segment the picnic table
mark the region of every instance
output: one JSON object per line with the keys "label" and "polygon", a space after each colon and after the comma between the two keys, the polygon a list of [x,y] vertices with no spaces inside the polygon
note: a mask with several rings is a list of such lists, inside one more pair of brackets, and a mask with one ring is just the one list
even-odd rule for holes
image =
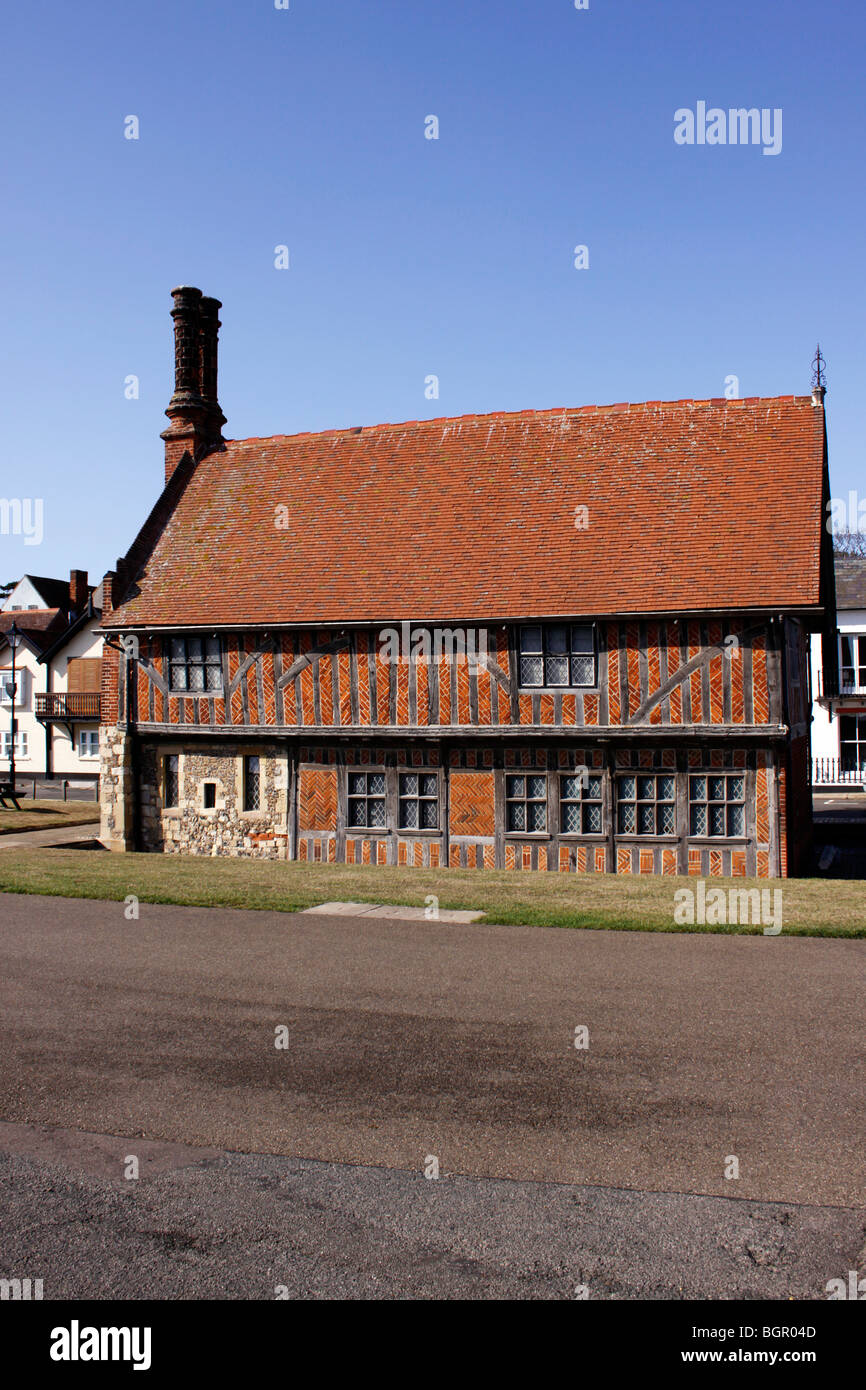
{"label": "picnic table", "polygon": [[0,781],[0,805],[7,806],[7,802],[11,800],[14,805],[16,810],[20,810],[17,792],[10,781]]}

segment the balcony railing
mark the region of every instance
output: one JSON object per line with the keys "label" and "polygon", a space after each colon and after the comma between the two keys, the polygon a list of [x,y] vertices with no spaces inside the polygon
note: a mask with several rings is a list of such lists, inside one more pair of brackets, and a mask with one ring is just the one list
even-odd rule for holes
{"label": "balcony railing", "polygon": [[857,680],[852,672],[845,670],[835,680],[827,677],[823,671],[819,669],[818,676],[818,698],[838,698],[842,696],[866,696],[866,683]]}
{"label": "balcony railing", "polygon": [[62,692],[64,693],[36,693],[36,718],[67,720],[100,720],[100,693],[91,693]]}
{"label": "balcony railing", "polygon": [[866,782],[866,763],[859,766],[851,760],[825,757],[812,758],[812,786],[831,785],[846,785],[863,786]]}

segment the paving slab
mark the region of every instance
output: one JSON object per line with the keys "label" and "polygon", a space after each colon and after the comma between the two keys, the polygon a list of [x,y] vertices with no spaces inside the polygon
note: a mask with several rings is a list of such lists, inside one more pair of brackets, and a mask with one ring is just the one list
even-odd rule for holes
{"label": "paving slab", "polygon": [[482,911],[438,909],[435,918],[430,917],[426,908],[404,905],[384,905],[349,902],[329,902],[304,910],[303,915],[317,915],[399,919],[417,921],[437,920],[441,922],[468,924],[479,920],[485,915]]}

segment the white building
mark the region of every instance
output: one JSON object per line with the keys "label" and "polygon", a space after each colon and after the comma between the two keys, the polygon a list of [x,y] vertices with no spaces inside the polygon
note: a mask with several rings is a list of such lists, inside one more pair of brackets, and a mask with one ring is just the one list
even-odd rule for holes
{"label": "white building", "polygon": [[[98,785],[101,660],[103,639],[98,629],[101,618],[101,589],[89,586],[86,571],[72,571],[69,582],[24,575],[0,608],[0,781],[9,777],[13,714],[16,722],[15,747],[16,780],[26,789],[29,779]],[[12,653],[7,634],[14,623],[21,636],[15,652],[16,699],[12,706]]]}
{"label": "white building", "polygon": [[836,579],[838,679],[831,690],[823,684],[821,636],[813,633],[811,649],[811,670],[813,701],[812,746],[814,784],[845,784],[866,785],[866,557],[837,556],[835,560]]}

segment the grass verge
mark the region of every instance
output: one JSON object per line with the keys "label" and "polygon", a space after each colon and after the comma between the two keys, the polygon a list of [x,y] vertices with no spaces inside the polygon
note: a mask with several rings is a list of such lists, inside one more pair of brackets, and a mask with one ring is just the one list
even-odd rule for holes
{"label": "grass verge", "polygon": [[[466,908],[483,911],[486,923],[672,932],[761,934],[762,925],[680,925],[674,922],[674,892],[681,887],[695,888],[695,879],[563,874],[557,873],[454,870],[313,864],[147,854],[109,854],[67,849],[17,849],[0,853],[0,891],[117,900],[133,894],[143,902],[226,907],[292,912],[335,899],[424,907],[427,895],[437,895],[441,909]],[[772,880],[720,879],[708,881],[707,888],[780,890],[782,897],[782,934],[866,938],[866,882],[808,879]]]}

